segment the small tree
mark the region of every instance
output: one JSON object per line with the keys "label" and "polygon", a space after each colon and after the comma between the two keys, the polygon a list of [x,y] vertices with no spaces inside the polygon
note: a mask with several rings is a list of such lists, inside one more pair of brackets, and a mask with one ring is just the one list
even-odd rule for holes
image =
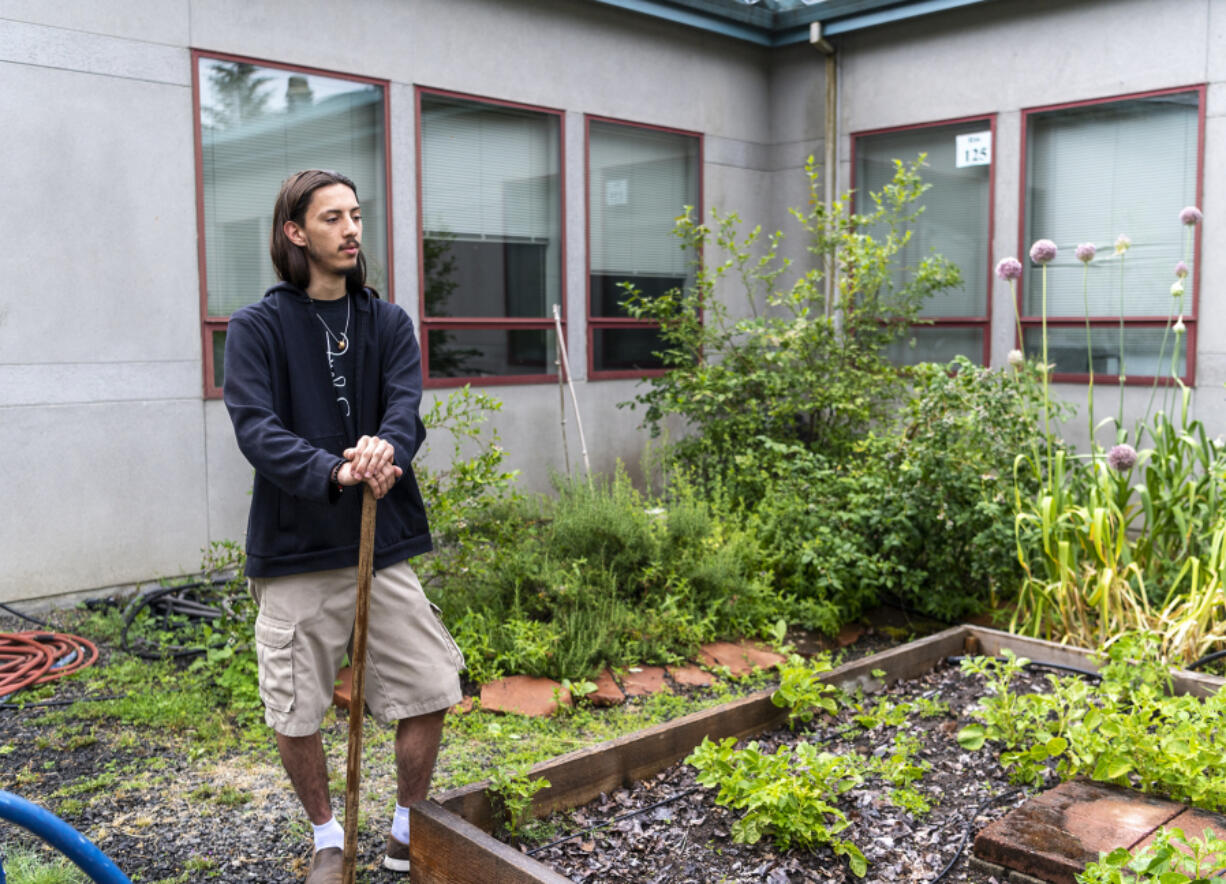
{"label": "small tree", "polygon": [[[625,284],[630,315],[660,322],[666,374],[649,380],[649,389],[635,398],[646,409],[645,422],[656,434],[668,415],[682,416],[693,431],[676,442],[673,452],[705,478],[726,475],[736,455],[760,437],[838,457],[885,416],[901,391],[902,377],[885,353],[886,346],[907,332],[926,297],[960,283],[958,268],[939,256],[926,257],[917,267],[900,267],[899,254],[912,236],[907,226],[921,210],[915,203],[928,187],[919,177],[922,156],[912,164],[897,162],[893,180],[871,198],[874,209],[866,214],[850,213],[848,194],[828,207],[822,202],[812,156],[806,165],[809,187],[808,209],[790,211],[808,236],[808,251],[822,258],[835,255],[837,283],[833,315],[826,308],[822,271],[810,270],[785,287],[780,281],[792,262],[777,253],[785,234],[776,231],[763,242],[760,226],[742,236],[739,215],[712,210],[710,224],[700,223],[688,208],[674,229],[685,249],[706,259],[696,261],[693,285],[648,298]],[[749,315],[738,319],[715,289],[730,279],[740,281]]]}

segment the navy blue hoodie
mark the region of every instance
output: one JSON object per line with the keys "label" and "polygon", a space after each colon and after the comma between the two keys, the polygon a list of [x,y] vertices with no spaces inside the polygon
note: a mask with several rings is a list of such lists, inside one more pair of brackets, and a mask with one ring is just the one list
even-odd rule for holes
{"label": "navy blue hoodie", "polygon": [[[269,289],[262,300],[232,314],[226,334],[224,395],[239,447],[256,470],[246,539],[247,576],[268,577],[354,566],[357,562],[361,496],[356,486],[339,493],[329,481],[331,471],[355,440],[347,437],[331,377],[315,308],[305,291],[283,282]],[[379,569],[432,549],[423,501],[410,465],[426,434],[418,413],[421,396],[420,352],[408,314],[367,291],[351,296],[354,324],[349,336],[355,347],[355,424],[359,435],[376,435],[395,446],[395,462],[405,473],[378,504],[374,564]]]}

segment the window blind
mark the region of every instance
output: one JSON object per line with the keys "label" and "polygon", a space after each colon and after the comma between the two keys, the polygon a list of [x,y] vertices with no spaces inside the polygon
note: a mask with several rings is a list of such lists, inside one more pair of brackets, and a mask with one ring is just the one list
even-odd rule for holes
{"label": "window blind", "polygon": [[559,124],[555,117],[515,109],[423,95],[421,102],[421,142],[423,222],[427,236],[466,239],[553,241],[560,237],[559,156]]}
{"label": "window blind", "polygon": [[[1039,237],[1054,240],[1060,251],[1048,268],[1048,316],[1084,317],[1087,296],[1090,316],[1166,316],[1172,307],[1169,291],[1175,263],[1181,259],[1193,264],[1190,248],[1185,254],[1185,231],[1177,219],[1181,208],[1195,203],[1197,162],[1198,94],[1191,92],[1031,114],[1028,121],[1027,162],[1026,248]],[[1041,273],[1033,272],[1024,275],[1026,315],[1037,316],[1041,313]],[[1088,267],[1087,294],[1083,296],[1083,266],[1073,255],[1077,244],[1087,242],[1097,244],[1099,257]],[[1113,244],[1120,233],[1133,241],[1123,260],[1113,257]]]}
{"label": "window blind", "polygon": [[698,204],[698,143],[696,137],[592,120],[589,131],[589,205],[590,263],[593,274],[655,275],[673,277],[686,277],[692,259],[673,232],[676,217],[682,214],[685,206]]}
{"label": "window blind", "polygon": [[[918,202],[924,209],[911,226],[912,238],[899,255],[900,265],[915,268],[923,259],[937,253],[958,266],[962,274],[962,286],[932,295],[920,308],[921,317],[986,317],[989,252],[988,228],[990,165],[956,166],[956,136],[989,130],[988,120],[950,126],[934,126],[856,138],[856,211],[867,214],[875,209],[868,193],[879,191],[894,178],[894,159],[912,163],[921,153],[926,155],[926,163],[920,172],[925,183],[931,185]],[[896,274],[895,285],[903,284],[902,272]]]}

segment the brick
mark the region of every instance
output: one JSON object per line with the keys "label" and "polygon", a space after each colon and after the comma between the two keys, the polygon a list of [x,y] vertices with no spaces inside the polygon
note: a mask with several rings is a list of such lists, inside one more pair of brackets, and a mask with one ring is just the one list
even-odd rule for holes
{"label": "brick", "polygon": [[756,669],[775,667],[787,659],[782,655],[751,643],[714,642],[703,646],[700,650],[699,662],[710,667],[726,666],[733,676],[742,676],[750,673]]}
{"label": "brick", "polygon": [[557,710],[559,701],[564,705],[572,705],[570,693],[557,682],[550,679],[517,675],[495,681],[481,686],[480,701],[482,710],[542,717],[554,714]]}
{"label": "brick", "polygon": [[631,667],[621,673],[621,686],[626,696],[631,697],[657,693],[671,690],[664,681],[665,672],[664,668],[655,666],[644,666],[642,667]]}
{"label": "brick", "polygon": [[667,667],[667,672],[670,678],[679,686],[702,687],[708,686],[714,683],[715,679],[711,674],[694,665],[674,667],[674,666]]}
{"label": "brick", "polygon": [[974,841],[974,852],[979,858],[1036,878],[1060,884],[1074,884],[1074,877],[1087,863],[1120,846],[1130,847],[1183,810],[1181,805],[1105,784],[1074,780],[1038,795],[1004,817],[981,830]]}
{"label": "brick", "polygon": [[595,678],[596,690],[586,695],[586,699],[595,706],[602,707],[608,707],[623,704],[625,696],[615,680],[611,671],[607,668]]}
{"label": "brick", "polygon": [[[1185,808],[1175,818],[1164,824],[1168,828],[1180,828],[1188,839],[1203,838],[1205,829],[1210,829],[1215,837],[1226,840],[1226,815],[1206,811],[1195,808]],[[1135,845],[1133,849],[1138,849],[1149,845],[1153,841],[1156,829]],[[1207,861],[1216,863],[1218,855],[1210,855]],[[1190,852],[1177,845],[1177,848],[1186,854]]]}

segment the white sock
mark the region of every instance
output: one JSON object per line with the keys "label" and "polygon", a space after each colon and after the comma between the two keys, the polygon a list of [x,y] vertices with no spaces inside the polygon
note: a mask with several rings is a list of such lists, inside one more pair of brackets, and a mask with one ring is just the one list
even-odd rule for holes
{"label": "white sock", "polygon": [[408,844],[410,840],[409,808],[401,806],[397,802],[391,826],[391,834],[398,841],[404,844]]}
{"label": "white sock", "polygon": [[337,848],[344,849],[344,829],[333,816],[326,823],[319,825],[311,824],[314,831],[314,848],[316,852],[328,848]]}

